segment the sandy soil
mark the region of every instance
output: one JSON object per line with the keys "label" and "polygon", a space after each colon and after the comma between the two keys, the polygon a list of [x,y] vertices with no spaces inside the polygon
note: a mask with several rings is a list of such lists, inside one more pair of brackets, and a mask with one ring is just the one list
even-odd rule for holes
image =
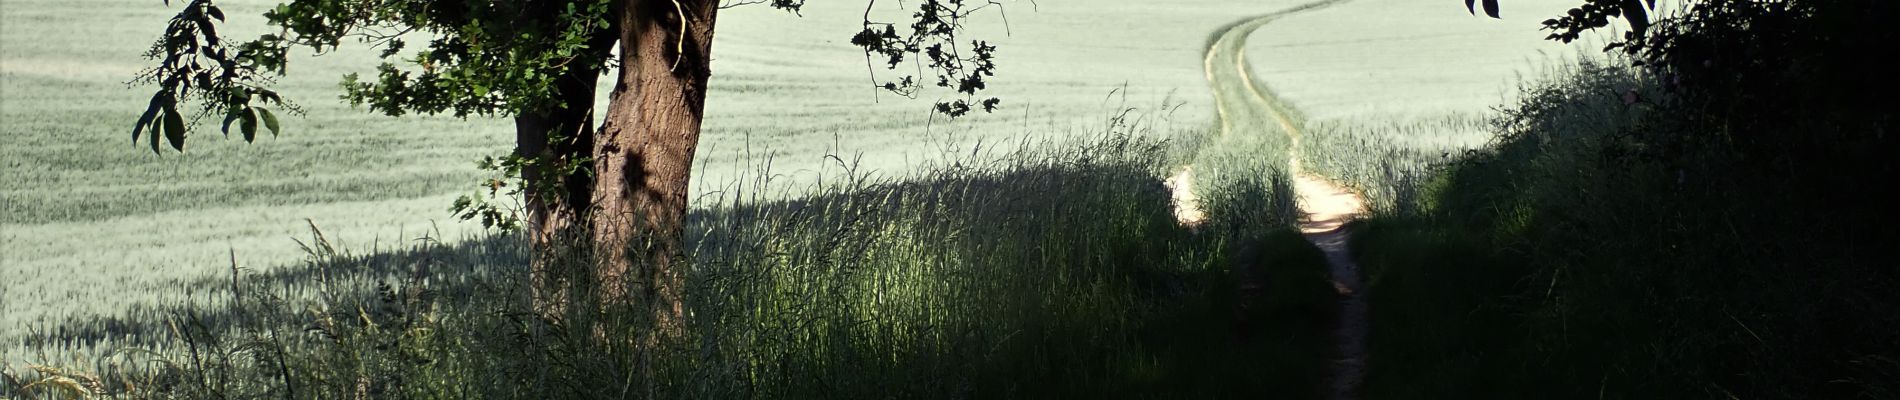
{"label": "sandy soil", "polygon": [[1199,200],[1193,189],[1192,173],[1193,169],[1191,165],[1185,167],[1165,180],[1164,185],[1169,189],[1173,202],[1173,210],[1179,224],[1189,228],[1197,227],[1206,220],[1205,212],[1201,209]]}
{"label": "sandy soil", "polygon": [[1333,286],[1340,295],[1339,309],[1334,329],[1335,357],[1330,374],[1329,399],[1346,399],[1357,398],[1356,391],[1364,377],[1369,326],[1368,311],[1362,274],[1348,252],[1351,233],[1344,224],[1365,214],[1364,202],[1358,194],[1316,175],[1300,172],[1296,169],[1294,189],[1303,215],[1300,228],[1305,237],[1325,253]]}

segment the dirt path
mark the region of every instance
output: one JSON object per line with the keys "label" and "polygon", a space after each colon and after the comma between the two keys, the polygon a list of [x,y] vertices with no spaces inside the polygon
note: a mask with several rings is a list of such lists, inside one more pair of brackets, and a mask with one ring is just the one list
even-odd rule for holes
{"label": "dirt path", "polygon": [[[1328,371],[1327,399],[1353,399],[1364,375],[1368,327],[1365,289],[1359,269],[1348,254],[1349,233],[1342,225],[1366,213],[1364,203],[1358,194],[1321,176],[1307,172],[1301,166],[1297,150],[1302,133],[1296,110],[1278,98],[1262,84],[1253,80],[1244,49],[1247,38],[1257,29],[1281,17],[1331,6],[1348,0],[1325,0],[1238,21],[1221,32],[1210,46],[1205,61],[1207,77],[1215,93],[1217,110],[1222,122],[1220,135],[1273,133],[1274,128],[1288,136],[1289,171],[1294,177],[1294,189],[1301,214],[1300,230],[1306,238],[1325,253],[1333,283],[1341,298],[1333,334],[1335,358]],[[1189,165],[1170,177],[1167,182],[1174,194],[1177,218],[1185,225],[1199,224],[1205,217],[1192,190],[1193,166]]]}
{"label": "dirt path", "polygon": [[1363,202],[1357,194],[1314,174],[1300,172],[1296,167],[1295,190],[1303,216],[1300,228],[1305,237],[1323,251],[1327,260],[1334,287],[1341,297],[1333,335],[1335,340],[1335,358],[1329,375],[1331,379],[1329,399],[1356,399],[1356,390],[1364,377],[1369,325],[1364,283],[1358,267],[1349,254],[1348,243],[1352,234],[1342,226],[1347,222],[1364,214]]}

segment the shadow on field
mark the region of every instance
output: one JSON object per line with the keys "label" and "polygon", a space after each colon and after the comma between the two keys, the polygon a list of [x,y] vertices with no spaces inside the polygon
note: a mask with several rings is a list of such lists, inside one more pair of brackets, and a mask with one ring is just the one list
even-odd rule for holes
{"label": "shadow on field", "polygon": [[[67,322],[25,339],[29,348],[139,347],[194,361],[170,373],[209,379],[170,379],[138,389],[176,394],[274,393],[285,390],[342,396],[376,392],[399,397],[595,397],[599,388],[632,388],[653,397],[1119,397],[1131,394],[1309,398],[1316,390],[1324,347],[1323,320],[1332,299],[1320,253],[1285,229],[1216,229],[1197,235],[1177,227],[1159,173],[1160,147],[1123,140],[1056,153],[1009,157],[1007,163],[942,168],[910,182],[848,180],[814,189],[803,199],[766,202],[713,201],[688,214],[689,345],[655,359],[599,347],[602,342],[535,320],[526,293],[527,248],[519,236],[499,233],[457,243],[422,242],[411,248],[353,254],[313,239],[308,261],[295,266],[202,279],[189,286],[203,301]],[[1239,294],[1237,279],[1268,281],[1266,293]],[[93,369],[112,376],[150,372],[113,370],[97,360]],[[593,332],[642,332],[640,325],[614,325]],[[1238,263],[1250,265],[1241,277],[1229,268]]]}
{"label": "shadow on field", "polygon": [[424,240],[412,247],[370,251],[363,255],[328,247],[327,243],[305,239],[299,241],[311,246],[307,261],[258,271],[247,267],[241,269],[235,281],[229,272],[220,276],[206,275],[168,289],[192,294],[188,303],[129,309],[105,316],[69,318],[22,337],[24,347],[47,349],[161,345],[174,340],[168,320],[180,317],[195,319],[200,328],[221,333],[234,328],[242,316],[232,304],[234,283],[289,299],[323,300],[326,286],[332,289],[332,296],[365,296],[379,283],[400,283],[421,274],[431,279],[430,288],[444,293],[467,294],[477,279],[492,277],[509,270],[526,274],[527,257],[526,246],[518,235],[492,234],[447,244]]}
{"label": "shadow on field", "polygon": [[[977,235],[957,235],[934,246],[967,248],[973,238],[995,239],[999,235],[1039,236],[1061,229],[1065,222],[1050,215],[1063,206],[1061,193],[1111,190],[1149,202],[1167,202],[1165,189],[1158,180],[1116,189],[1100,187],[1100,179],[1086,179],[1103,171],[1048,170],[1015,171],[1003,176],[973,175],[964,179],[875,184],[857,191],[712,209],[695,209],[688,214],[688,243],[698,261],[725,263],[766,249],[768,241],[794,238],[841,239],[864,228],[902,223],[959,227]],[[530,256],[524,239],[515,233],[489,233],[453,243],[421,238],[415,246],[359,252],[330,246],[322,232],[313,230],[313,238],[294,239],[307,249],[306,261],[262,270],[244,267],[235,282],[230,274],[201,277],[172,289],[191,293],[198,302],[124,311],[121,315],[70,319],[24,338],[26,347],[92,346],[104,343],[159,344],[170,330],[165,320],[171,316],[195,315],[210,330],[221,331],[232,327],[234,310],[228,306],[233,285],[262,285],[278,296],[322,301],[327,285],[339,296],[369,296],[377,284],[401,284],[421,276],[430,278],[429,289],[445,294],[468,294],[479,280],[507,275],[526,275]],[[862,251],[867,242],[846,243],[821,239],[811,244],[832,244],[839,251]]]}

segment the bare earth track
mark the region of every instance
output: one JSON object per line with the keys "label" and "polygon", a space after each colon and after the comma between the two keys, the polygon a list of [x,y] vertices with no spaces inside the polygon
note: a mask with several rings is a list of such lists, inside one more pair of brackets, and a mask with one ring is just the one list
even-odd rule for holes
{"label": "bare earth track", "polygon": [[[1209,49],[1205,60],[1207,77],[1216,95],[1217,110],[1221,120],[1221,135],[1250,134],[1275,134],[1274,128],[1288,136],[1289,171],[1294,177],[1294,189],[1301,214],[1300,229],[1306,238],[1325,253],[1333,283],[1341,298],[1333,334],[1335,359],[1328,369],[1327,399],[1356,399],[1356,390],[1364,375],[1368,326],[1364,284],[1358,268],[1347,253],[1350,234],[1343,225],[1365,213],[1364,203],[1358,194],[1323,177],[1303,171],[1295,150],[1303,134],[1296,111],[1252,79],[1244,48],[1248,36],[1260,27],[1282,17],[1335,5],[1347,0],[1325,0],[1238,21],[1220,33]],[[1174,194],[1177,217],[1185,225],[1197,225],[1205,218],[1191,187],[1193,167],[1188,165],[1166,180]]]}

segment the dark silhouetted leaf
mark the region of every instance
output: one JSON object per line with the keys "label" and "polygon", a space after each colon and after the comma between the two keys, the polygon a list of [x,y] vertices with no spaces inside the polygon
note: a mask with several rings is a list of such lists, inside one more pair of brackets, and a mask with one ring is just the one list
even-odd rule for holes
{"label": "dark silhouetted leaf", "polygon": [[278,119],[267,109],[259,107],[254,109],[256,109],[260,118],[264,124],[271,132],[273,136],[278,135],[280,127]]}
{"label": "dark silhouetted leaf", "polygon": [[243,137],[246,142],[253,142],[255,138],[255,134],[257,130],[257,121],[256,112],[257,108],[249,108],[240,114],[240,127]]}
{"label": "dark silhouetted leaf", "polygon": [[240,110],[235,109],[228,112],[226,117],[221,124],[221,132],[228,137],[231,124],[235,121],[239,119]]}
{"label": "dark silhouetted leaf", "polygon": [[1499,12],[1499,5],[1497,0],[1481,0],[1486,14],[1493,18],[1501,18]]}
{"label": "dark silhouetted leaf", "polygon": [[164,134],[171,147],[182,152],[184,147],[184,141],[186,133],[183,119],[178,113],[174,107],[166,107],[164,111],[163,122]]}
{"label": "dark silhouetted leaf", "polygon": [[165,125],[165,114],[158,114],[158,119],[152,119],[152,135],[144,135],[146,142],[150,142],[152,145],[152,154],[161,154],[158,150],[158,137],[160,129],[160,125]]}
{"label": "dark silhouetted leaf", "polygon": [[160,110],[158,97],[154,97],[152,102],[138,120],[132,133],[132,140],[135,145],[140,136],[143,131],[153,124],[155,118],[158,114]]}

